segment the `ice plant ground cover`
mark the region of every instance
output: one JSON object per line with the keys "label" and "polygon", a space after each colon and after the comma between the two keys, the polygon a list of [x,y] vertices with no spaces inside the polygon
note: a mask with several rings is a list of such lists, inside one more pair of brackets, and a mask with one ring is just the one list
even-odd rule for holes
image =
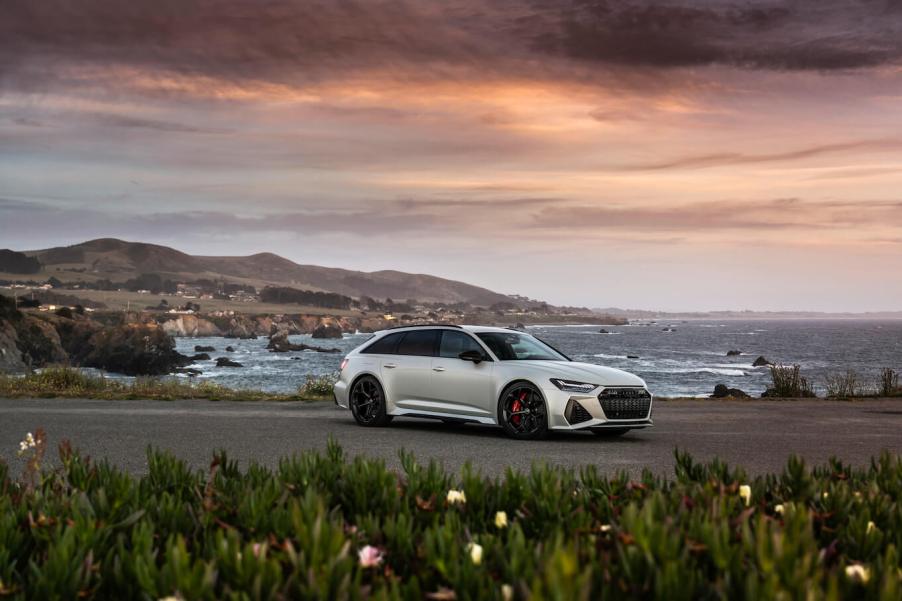
{"label": "ice plant ground cover", "polygon": [[604,477],[592,466],[576,471],[546,466],[492,480],[465,468],[456,475],[402,453],[402,471],[391,471],[379,460],[346,457],[339,446],[283,459],[274,471],[253,464],[243,469],[223,454],[214,457],[208,470],[194,471],[168,453],[148,450],[146,475],[137,477],[83,457],[63,442],[58,469],[46,468],[43,432],[37,431],[16,466],[0,465],[0,598],[209,599],[627,599],[900,599],[902,530],[902,458],[885,454],[862,470],[834,461],[811,470],[791,459],[781,473],[752,478],[717,461],[703,465],[678,452],[675,477]]}

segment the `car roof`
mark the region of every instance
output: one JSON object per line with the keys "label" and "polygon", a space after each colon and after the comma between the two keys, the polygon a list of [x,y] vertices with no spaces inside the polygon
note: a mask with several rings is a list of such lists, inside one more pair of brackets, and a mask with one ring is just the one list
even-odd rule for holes
{"label": "car roof", "polygon": [[382,334],[399,332],[427,328],[464,330],[472,333],[489,332],[510,333],[513,331],[519,331],[512,328],[489,326],[463,325],[449,324],[417,324],[419,325],[398,326],[377,331],[376,334]]}

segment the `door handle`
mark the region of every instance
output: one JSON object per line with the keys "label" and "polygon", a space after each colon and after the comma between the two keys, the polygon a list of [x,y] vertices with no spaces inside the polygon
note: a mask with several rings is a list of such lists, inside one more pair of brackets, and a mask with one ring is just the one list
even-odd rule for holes
{"label": "door handle", "polygon": [[396,364],[385,364],[382,366],[388,369],[392,369],[396,367]]}
{"label": "door handle", "polygon": [[437,367],[433,367],[433,371],[440,372],[446,371],[445,370],[445,368],[440,366],[435,366]]}

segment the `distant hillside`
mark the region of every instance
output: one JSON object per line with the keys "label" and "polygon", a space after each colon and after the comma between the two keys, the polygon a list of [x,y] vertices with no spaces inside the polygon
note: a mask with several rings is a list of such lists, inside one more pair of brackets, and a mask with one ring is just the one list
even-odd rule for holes
{"label": "distant hillside", "polygon": [[512,300],[508,296],[461,282],[423,274],[413,274],[390,270],[367,272],[298,264],[272,253],[263,253],[241,257],[192,256],[171,248],[154,244],[131,242],[108,238],[94,240],[70,246],[24,252],[43,264],[43,272],[64,281],[108,279],[114,281],[122,281],[147,273],[154,273],[174,280],[223,279],[231,282],[253,284],[259,288],[269,284],[317,291],[332,292],[354,297],[367,296],[379,299],[391,298],[397,300],[412,299],[437,302],[465,302],[475,305],[486,306]]}

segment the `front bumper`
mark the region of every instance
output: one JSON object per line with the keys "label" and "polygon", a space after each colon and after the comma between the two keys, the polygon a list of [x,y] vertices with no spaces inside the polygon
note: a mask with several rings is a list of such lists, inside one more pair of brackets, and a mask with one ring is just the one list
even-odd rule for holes
{"label": "front bumper", "polygon": [[[602,388],[597,389],[589,393],[576,393],[562,391],[550,384],[541,390],[545,396],[549,412],[549,425],[552,430],[572,430],[610,428],[644,428],[652,426],[653,396],[648,400],[648,410],[646,415],[636,417],[632,416],[628,419],[611,419],[605,413],[602,407],[602,403],[598,396]],[[582,410],[588,414],[588,420],[581,410],[576,416],[571,401],[578,403]],[[568,416],[576,423],[568,421]]]}

